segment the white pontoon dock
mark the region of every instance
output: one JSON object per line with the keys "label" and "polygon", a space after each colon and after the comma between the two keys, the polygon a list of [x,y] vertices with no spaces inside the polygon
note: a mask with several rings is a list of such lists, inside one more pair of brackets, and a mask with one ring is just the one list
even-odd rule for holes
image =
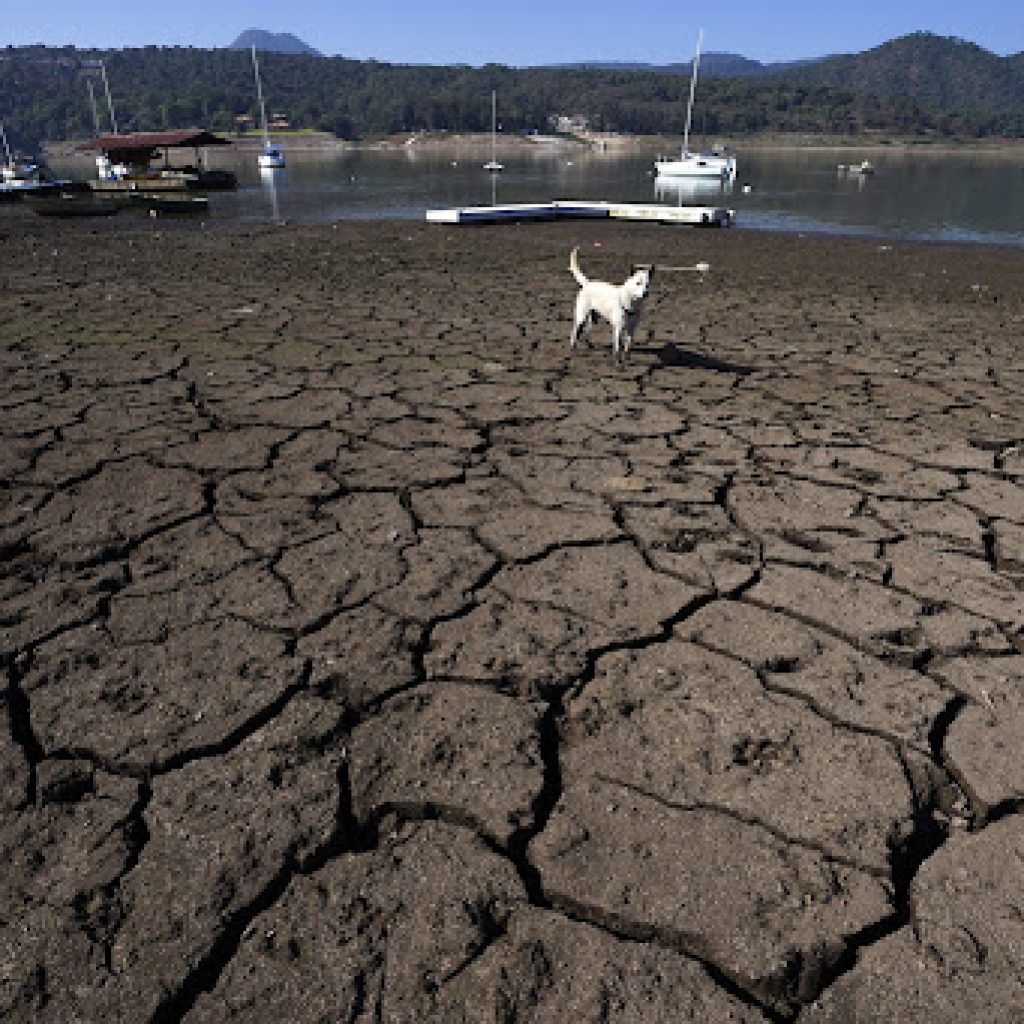
{"label": "white pontoon dock", "polygon": [[426,218],[429,222],[451,224],[485,224],[564,219],[600,218],[712,227],[728,227],[735,221],[735,211],[724,207],[706,206],[673,206],[654,204],[559,200],[546,203],[528,203],[427,210]]}

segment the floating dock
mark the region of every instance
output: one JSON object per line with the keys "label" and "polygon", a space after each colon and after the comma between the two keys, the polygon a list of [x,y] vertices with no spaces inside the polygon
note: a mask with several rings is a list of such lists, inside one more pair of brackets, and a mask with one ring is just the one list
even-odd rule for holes
{"label": "floating dock", "polygon": [[723,207],[703,206],[672,206],[656,204],[621,203],[601,201],[570,201],[563,200],[544,203],[528,203],[427,210],[426,217],[428,222],[454,224],[490,224],[563,219],[602,218],[711,227],[728,227],[735,221],[735,211]]}

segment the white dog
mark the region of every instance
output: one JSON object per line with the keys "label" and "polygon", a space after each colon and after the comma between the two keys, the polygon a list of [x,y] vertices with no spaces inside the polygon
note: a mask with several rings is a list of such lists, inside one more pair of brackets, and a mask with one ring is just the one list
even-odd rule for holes
{"label": "white dog", "polygon": [[635,265],[629,278],[621,285],[588,280],[578,266],[578,247],[571,251],[569,268],[580,287],[576,300],[574,322],[570,339],[570,350],[574,349],[577,341],[583,333],[588,332],[592,323],[599,315],[610,323],[613,333],[612,343],[615,358],[624,360],[628,352],[639,317],[641,306],[649,290],[654,270],[653,265]]}

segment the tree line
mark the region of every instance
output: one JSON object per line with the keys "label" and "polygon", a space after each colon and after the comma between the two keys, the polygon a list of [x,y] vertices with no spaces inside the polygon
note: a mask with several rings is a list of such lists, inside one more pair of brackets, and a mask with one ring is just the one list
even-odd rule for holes
{"label": "tree line", "polygon": [[[584,117],[594,130],[650,135],[681,133],[688,79],[685,75],[630,70],[396,65],[334,57],[260,53],[261,75],[269,111],[284,113],[293,128],[325,131],[350,140],[414,131],[489,131],[491,91],[498,90],[499,118],[504,132],[547,132],[558,115]],[[0,115],[13,144],[32,151],[41,142],[89,137],[97,130],[87,84],[92,80],[102,132],[110,129],[103,87],[89,63],[103,60],[120,131],[157,130],[198,126],[226,133],[236,129],[240,114],[259,119],[249,52],[240,50],[161,47],[100,51],[35,46],[0,49]],[[743,136],[758,133],[824,133],[836,135],[881,132],[909,135],[1024,137],[1024,114],[1019,107],[927,105],[906,94],[888,95],[781,76],[766,78],[701,78],[693,128],[709,136]]]}

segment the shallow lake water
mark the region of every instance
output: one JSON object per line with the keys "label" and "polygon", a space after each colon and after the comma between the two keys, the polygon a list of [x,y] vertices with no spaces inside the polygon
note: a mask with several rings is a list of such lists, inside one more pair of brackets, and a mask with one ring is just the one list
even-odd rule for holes
{"label": "shallow lake water", "polygon": [[[692,184],[666,188],[652,174],[654,152],[620,154],[540,144],[498,152],[505,171],[493,175],[482,168],[488,148],[445,149],[415,145],[392,149],[345,148],[334,151],[287,151],[288,167],[278,171],[259,171],[251,151],[218,157],[217,165],[234,168],[240,177],[237,192],[211,195],[212,217],[249,221],[285,220],[307,222],[376,218],[423,219],[428,208],[566,199],[603,199],[619,201],[725,205],[737,211],[737,228],[866,235],[884,237],[1024,244],[1024,150],[1004,154],[965,150],[876,149],[869,153],[852,149],[777,150],[736,148],[740,172],[732,188]],[[876,170],[870,177],[840,172],[839,164],[857,163],[868,155]],[[80,161],[53,169],[79,177],[88,177],[88,166]]]}

